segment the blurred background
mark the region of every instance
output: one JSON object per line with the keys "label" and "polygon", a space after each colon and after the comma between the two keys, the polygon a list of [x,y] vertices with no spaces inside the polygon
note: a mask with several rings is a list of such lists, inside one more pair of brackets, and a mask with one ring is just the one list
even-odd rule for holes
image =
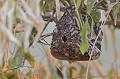
{"label": "blurred background", "polygon": [[[119,0],[93,0],[89,1],[85,0],[52,0],[0,0],[0,79],[119,79],[120,77],[120,52],[119,54],[120,48],[120,35],[119,37],[120,31],[119,32],[120,26],[120,4]],[[44,34],[43,35],[52,33],[56,26],[55,22],[51,22],[50,19],[55,8],[57,20],[58,19],[60,19],[60,13],[62,14],[60,10],[61,6],[63,7],[72,5],[76,5],[79,14],[81,9],[80,7],[82,7],[87,3],[87,12],[91,12],[90,14],[93,20],[98,21],[106,21],[106,25],[102,26],[103,36],[102,45],[101,43],[102,48],[102,52],[99,59],[90,61],[91,62],[85,61],[78,61],[72,62],[72,63],[66,60],[61,60],[54,58],[51,54],[50,49],[50,45],[52,40],[52,36],[49,36],[40,41],[40,38],[42,38],[41,34]],[[94,12],[99,10],[98,14]],[[90,63],[90,67],[89,68],[88,67],[88,63]],[[92,9],[96,9],[93,12]],[[88,70],[88,75],[87,72],[87,68],[89,69]],[[43,28],[47,26],[45,29]],[[94,16],[91,15],[96,15]]]}

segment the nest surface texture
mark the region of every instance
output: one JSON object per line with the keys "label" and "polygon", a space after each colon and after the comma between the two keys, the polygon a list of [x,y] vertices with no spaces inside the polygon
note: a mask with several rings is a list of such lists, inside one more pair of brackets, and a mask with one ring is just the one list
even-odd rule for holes
{"label": "nest surface texture", "polygon": [[[96,38],[100,30],[101,30],[100,25],[99,23],[95,23],[93,27],[92,24],[92,20],[90,16],[86,13],[86,9],[84,8],[81,9],[81,13],[83,21],[86,22],[87,19],[89,24],[90,29],[89,34],[87,36],[89,40],[88,43],[89,41],[89,47],[85,53],[83,54],[81,53],[80,48],[80,44],[82,43],[82,39],[81,39],[79,27],[78,28],[77,23],[75,17],[75,6],[69,6],[71,7],[67,7],[66,10],[60,20],[56,23],[56,27],[53,32],[51,47],[51,52],[52,56],[58,59],[63,60],[81,61],[85,61],[89,60],[91,51],[92,51],[92,48]],[[99,36],[94,48],[93,49],[93,53],[91,59],[92,60],[98,59],[100,57],[101,45],[101,43],[103,34],[101,31],[101,34]],[[87,17],[88,19],[85,18]],[[93,34],[95,35],[90,35]]]}

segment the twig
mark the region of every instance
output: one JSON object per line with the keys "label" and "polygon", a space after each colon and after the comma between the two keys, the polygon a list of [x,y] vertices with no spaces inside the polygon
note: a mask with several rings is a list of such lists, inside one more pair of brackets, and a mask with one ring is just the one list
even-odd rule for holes
{"label": "twig", "polygon": [[[116,28],[120,29],[120,21],[119,19],[116,23],[116,26],[113,20],[108,20],[110,21],[106,21],[105,24],[106,25],[111,25]],[[103,22],[98,22],[101,23]]]}
{"label": "twig", "polygon": [[54,10],[52,15],[49,19],[47,23],[43,29],[40,36],[41,36],[49,23],[53,18],[54,16],[55,10]]}
{"label": "twig", "polygon": [[[95,47],[101,54],[102,51],[98,49],[99,48],[95,46]],[[94,44],[88,39],[90,43],[91,44],[93,45],[89,45],[92,47]]]}
{"label": "twig", "polygon": [[50,46],[52,44],[49,44],[44,40],[46,43],[43,43],[43,42],[39,40],[38,43],[44,44],[45,45],[49,45]]}
{"label": "twig", "polygon": [[11,70],[17,69],[23,67],[32,68],[34,67],[24,66],[16,66],[18,67],[10,68],[9,69],[5,71],[0,73],[1,74],[3,74]]}
{"label": "twig", "polygon": [[54,33],[48,33],[50,34],[41,35],[41,38],[40,39],[42,40],[47,37],[50,36],[54,35],[52,34]]}

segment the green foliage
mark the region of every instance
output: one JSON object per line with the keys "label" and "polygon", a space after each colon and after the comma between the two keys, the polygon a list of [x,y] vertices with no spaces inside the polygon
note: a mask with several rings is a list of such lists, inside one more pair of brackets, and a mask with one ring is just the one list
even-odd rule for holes
{"label": "green foliage", "polygon": [[82,2],[81,0],[77,0],[76,5],[77,9],[81,6]]}
{"label": "green foliage", "polygon": [[0,75],[0,79],[9,79],[5,77],[6,76]]}
{"label": "green foliage", "polygon": [[73,4],[73,0],[65,0],[70,4],[68,5],[72,5]]}
{"label": "green foliage", "polygon": [[89,24],[87,20],[84,25],[83,23],[83,27],[80,33],[80,34],[82,38],[82,42],[80,46],[81,53],[84,54],[87,50],[89,47],[88,38],[87,37],[89,29]]}
{"label": "green foliage", "polygon": [[80,76],[81,74],[81,76],[85,74],[86,72],[86,68],[83,66],[81,66]]}
{"label": "green foliage", "polygon": [[113,8],[112,12],[113,10],[112,14],[113,12],[114,23],[116,24],[117,21],[120,20],[120,3],[117,3]]}
{"label": "green foliage", "polygon": [[12,72],[5,74],[5,77],[8,79],[18,79],[17,70],[12,70]]}
{"label": "green foliage", "polygon": [[77,25],[79,28],[80,31],[82,26],[81,27],[78,17],[74,17],[76,18]]}
{"label": "green foliage", "polygon": [[9,60],[9,66],[13,68],[16,67],[20,66],[24,63],[23,60],[25,55],[24,50],[24,49],[20,47],[15,54],[15,56]]}
{"label": "green foliage", "polygon": [[34,65],[35,61],[33,57],[30,53],[30,52],[26,53],[25,54],[25,59],[29,62],[32,67],[34,67]]}
{"label": "green foliage", "polygon": [[[83,1],[84,0],[77,0],[76,7],[78,8],[76,9],[77,11],[75,11],[75,13],[76,21],[80,31],[81,31],[82,27],[82,26],[84,23],[82,19],[81,10],[82,7],[84,6]],[[78,12],[78,15],[77,13]]]}
{"label": "green foliage", "polygon": [[41,0],[40,5],[41,9],[44,13],[47,12],[51,11],[54,7],[55,9],[55,1],[53,0],[46,0],[44,4],[43,1],[44,0]]}
{"label": "green foliage", "polygon": [[77,70],[76,69],[75,67],[70,67],[69,70],[69,78],[72,79],[74,78],[72,78],[73,70]]}
{"label": "green foliage", "polygon": [[94,5],[96,1],[97,0],[87,0],[87,13],[90,14]]}
{"label": "green foliage", "polygon": [[97,10],[92,10],[91,12],[91,16],[94,22],[98,22],[100,19],[100,12],[96,11]]}
{"label": "green foliage", "polygon": [[31,69],[30,71],[26,73],[27,77],[29,77],[31,79],[33,78],[33,71]]}
{"label": "green foliage", "polygon": [[9,3],[11,4],[8,5],[8,9],[12,8],[15,4],[15,0],[10,0]]}

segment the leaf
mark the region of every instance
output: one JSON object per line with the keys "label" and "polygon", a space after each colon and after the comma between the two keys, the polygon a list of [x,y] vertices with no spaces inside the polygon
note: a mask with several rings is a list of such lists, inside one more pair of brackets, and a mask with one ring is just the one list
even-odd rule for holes
{"label": "leaf", "polygon": [[45,12],[49,11],[53,9],[55,5],[54,6],[55,1],[53,0],[49,0],[45,1],[45,3],[43,7],[43,12]]}
{"label": "leaf", "polygon": [[89,28],[89,24],[87,20],[83,26],[82,31],[80,33],[82,38],[82,42],[80,46],[80,50],[83,55],[87,50],[89,47],[89,45],[87,37]]}
{"label": "leaf", "polygon": [[94,5],[96,1],[97,0],[87,0],[87,13],[90,14]]}
{"label": "leaf", "polygon": [[28,61],[33,68],[34,66],[35,60],[34,59],[31,55],[29,51],[28,53],[25,53],[25,59],[28,60]]}
{"label": "leaf", "polygon": [[92,10],[91,13],[92,18],[94,22],[98,22],[100,19],[100,12],[96,11],[97,10]]}
{"label": "leaf", "polygon": [[79,31],[81,29],[80,22],[79,24],[79,19],[75,16],[78,28],[79,28]]}
{"label": "leaf", "polygon": [[[76,12],[75,14],[75,17],[77,25],[80,31],[82,28],[83,23],[84,25],[84,21],[83,21],[81,13],[79,11],[79,17]],[[80,20],[79,21],[79,19],[80,19]],[[80,23],[81,23],[81,24],[80,25]]]}
{"label": "leaf", "polygon": [[120,4],[119,3],[114,6],[112,12],[113,10],[113,15],[115,26],[117,24],[117,20],[119,20],[120,18]]}
{"label": "leaf", "polygon": [[81,0],[77,0],[76,5],[78,10],[78,8],[79,8],[81,4]]}

